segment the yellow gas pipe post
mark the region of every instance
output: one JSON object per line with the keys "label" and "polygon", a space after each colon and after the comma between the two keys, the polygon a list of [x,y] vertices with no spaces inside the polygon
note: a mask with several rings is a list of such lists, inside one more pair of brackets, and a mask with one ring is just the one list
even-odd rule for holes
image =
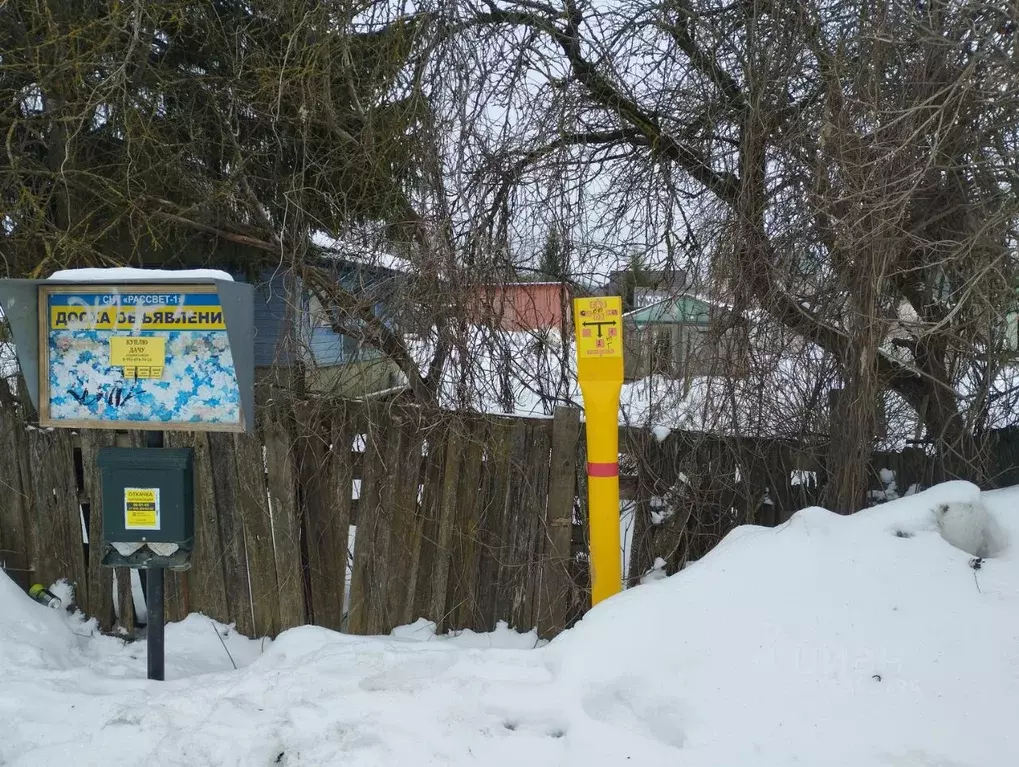
{"label": "yellow gas pipe post", "polygon": [[592,606],[620,591],[622,581],[619,515],[618,436],[618,410],[623,375],[622,304],[620,296],[574,299],[574,315],[578,364],[578,379],[584,399],[586,417],[588,496]]}

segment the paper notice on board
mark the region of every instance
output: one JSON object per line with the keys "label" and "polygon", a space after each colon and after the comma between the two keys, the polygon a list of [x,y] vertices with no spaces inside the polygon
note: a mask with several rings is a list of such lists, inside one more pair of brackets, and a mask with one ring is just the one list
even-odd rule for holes
{"label": "paper notice on board", "polygon": [[122,367],[126,378],[162,378],[165,362],[165,337],[112,336],[110,340],[111,365]]}

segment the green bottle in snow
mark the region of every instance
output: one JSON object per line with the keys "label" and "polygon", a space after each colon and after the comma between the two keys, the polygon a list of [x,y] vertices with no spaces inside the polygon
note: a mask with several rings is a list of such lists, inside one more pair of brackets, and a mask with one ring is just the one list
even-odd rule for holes
{"label": "green bottle in snow", "polygon": [[62,601],[41,584],[35,584],[29,588],[29,595],[34,599],[44,605],[58,610],[62,605]]}

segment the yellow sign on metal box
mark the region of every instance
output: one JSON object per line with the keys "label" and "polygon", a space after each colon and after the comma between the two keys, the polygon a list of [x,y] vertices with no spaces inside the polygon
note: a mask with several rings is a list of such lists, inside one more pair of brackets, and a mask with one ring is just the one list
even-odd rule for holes
{"label": "yellow sign on metal box", "polygon": [[124,488],[124,507],[125,515],[124,526],[126,530],[160,530],[160,488]]}

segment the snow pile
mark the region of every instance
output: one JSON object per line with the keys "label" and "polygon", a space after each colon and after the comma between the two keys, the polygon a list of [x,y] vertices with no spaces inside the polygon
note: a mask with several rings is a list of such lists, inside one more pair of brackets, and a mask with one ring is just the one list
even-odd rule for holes
{"label": "snow pile", "polygon": [[437,641],[464,648],[532,649],[548,643],[538,638],[536,631],[518,632],[509,628],[506,622],[499,621],[495,630],[487,633],[479,633],[466,629],[447,634],[436,634],[436,623],[423,619],[418,619],[415,623],[393,629],[392,636],[397,639],[420,642]]}
{"label": "snow pile", "polygon": [[948,544],[979,558],[996,555],[1007,547],[1007,537],[981,500],[971,501],[951,501],[938,504],[934,511],[940,534]]}
{"label": "snow pile", "polygon": [[[581,704],[591,717],[678,748],[671,761],[688,765],[1003,765],[1019,763],[1019,738],[1011,721],[1019,701],[1019,553],[1005,548],[996,558],[980,561],[943,541],[934,509],[940,504],[982,504],[1001,530],[1019,530],[1019,490],[984,493],[960,481],[845,518],[817,508],[801,511],[780,528],[738,527],[709,555],[672,578],[628,591],[603,608],[593,610],[575,630],[551,644],[559,683],[582,691]],[[623,763],[628,752],[604,743],[605,764]],[[982,524],[978,513],[962,526],[967,537]]]}
{"label": "snow pile", "polygon": [[81,664],[92,632],[92,626],[81,623],[78,634],[70,621],[56,611],[44,608],[31,600],[5,575],[0,574],[0,676],[4,676],[7,670],[13,668],[72,668]]}
{"label": "snow pile", "polygon": [[323,232],[319,231],[313,233],[311,238],[314,245],[322,249],[322,255],[328,258],[332,258],[406,274],[413,274],[417,272],[413,263],[402,257],[394,255],[378,248],[354,241],[349,241],[335,238]]}
{"label": "snow pile", "polygon": [[[30,599],[5,575],[0,572],[0,678],[11,679],[19,676],[47,678],[54,670],[81,670],[85,667],[112,678],[145,678],[145,643],[126,641],[99,633],[96,622],[77,613],[70,615],[65,611],[44,607]],[[225,670],[247,665],[259,657],[271,640],[253,640],[239,634],[230,627],[193,613],[182,622],[167,625],[165,637],[168,646],[174,646],[175,651],[167,656],[167,676],[179,678]],[[73,602],[70,588],[56,583],[50,590],[66,604]],[[3,746],[0,741],[0,764],[5,764]],[[0,711],[7,701],[0,692]],[[18,669],[19,673],[8,676],[12,669]]]}
{"label": "snow pile", "polygon": [[214,280],[233,281],[233,277],[226,272],[214,269],[203,269],[173,270],[126,267],[113,267],[109,268],[87,268],[58,270],[46,279],[53,281],[63,281],[89,283],[103,283],[127,281],[139,282],[144,281],[157,282],[161,280],[186,279],[197,280]]}
{"label": "snow pile", "polygon": [[[209,620],[196,616],[167,630],[168,683],[147,683],[144,678],[144,647],[88,635],[78,622],[34,604],[0,577],[0,763],[14,765],[103,764],[114,758],[163,765],[571,765],[650,765],[787,767],[792,764],[856,767],[876,765],[979,767],[1019,764],[1019,740],[1012,720],[1019,704],[1019,552],[1007,543],[1019,532],[1019,489],[982,494],[968,483],[951,483],[847,517],[807,508],[779,528],[740,527],[709,555],[670,578],[653,579],[598,606],[578,626],[547,645],[509,630],[436,638],[433,625],[422,620],[387,637],[352,637],[311,626],[290,630],[266,646],[233,636],[239,669],[234,671]],[[948,503],[966,536],[990,518],[1000,534],[996,556],[978,560],[945,541],[935,508]],[[962,511],[965,504],[984,508],[988,518]]]}

